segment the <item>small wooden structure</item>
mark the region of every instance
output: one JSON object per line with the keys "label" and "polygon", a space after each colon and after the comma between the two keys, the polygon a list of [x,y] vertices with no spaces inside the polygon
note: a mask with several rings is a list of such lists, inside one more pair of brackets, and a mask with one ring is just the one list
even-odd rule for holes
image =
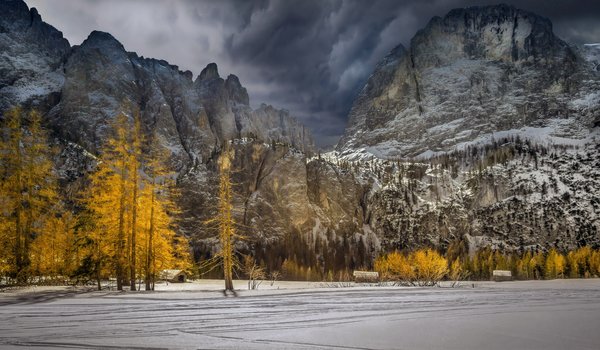
{"label": "small wooden structure", "polygon": [[168,282],[175,283],[182,283],[186,282],[186,278],[187,278],[185,271],[181,270],[172,269],[169,269],[161,271],[160,275],[160,279]]}
{"label": "small wooden structure", "polygon": [[355,270],[354,272],[353,270],[353,275],[355,282],[360,283],[375,283],[379,281],[379,274],[378,272],[368,271],[361,271]]}
{"label": "small wooden structure", "polygon": [[506,281],[512,281],[513,279],[512,274],[510,270],[493,270],[492,279],[492,280],[497,282]]}

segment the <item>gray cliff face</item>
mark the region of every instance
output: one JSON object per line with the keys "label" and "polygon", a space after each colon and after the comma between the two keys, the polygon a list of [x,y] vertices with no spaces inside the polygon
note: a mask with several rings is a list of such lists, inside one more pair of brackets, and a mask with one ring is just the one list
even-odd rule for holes
{"label": "gray cliff face", "polygon": [[49,113],[51,125],[57,130],[62,137],[82,145],[91,151],[98,150],[102,145],[111,122],[120,111],[140,110],[144,127],[147,132],[157,131],[160,140],[180,163],[190,159],[204,159],[209,155],[216,142],[205,111],[198,95],[193,92],[190,73],[182,72],[164,61],[142,58],[133,53],[126,52],[122,45],[108,33],[94,31],[80,46],[74,47],[65,66],[65,83],[62,89],[62,99]]}
{"label": "gray cliff face", "polygon": [[534,14],[505,5],[452,10],[444,18],[434,17],[424,29],[415,35],[408,50],[397,50],[380,63],[353,105],[347,130],[337,146],[338,151],[352,151],[362,148],[368,153],[381,157],[410,157],[451,150],[457,146],[498,131],[518,129],[526,126],[554,128],[553,136],[583,138],[588,133],[583,129],[592,127],[598,116],[573,101],[590,98],[598,89],[600,80],[578,49],[572,48],[553,34],[550,21]]}
{"label": "gray cliff face", "polygon": [[[225,79],[220,78],[216,64],[209,64],[193,82],[191,71],[183,72],[164,60],[146,59],[128,51],[109,33],[95,31],[79,46],[71,47],[61,33],[43,21],[35,9],[29,10],[23,1],[3,0],[0,4],[0,47],[4,53],[0,59],[0,110],[4,111],[14,105],[34,106],[46,113],[52,127],[60,137],[80,144],[91,151],[98,150],[104,139],[107,126],[119,111],[140,110],[146,132],[157,131],[161,141],[173,154],[179,169],[183,168],[187,160],[204,162],[226,140],[253,135],[265,142],[277,141],[288,142],[308,152],[314,151],[314,144],[309,133],[286,112],[277,110],[266,114],[263,108],[256,112],[249,107],[248,93],[234,74]],[[272,114],[280,115],[280,123],[273,125]],[[264,129],[265,125],[271,127],[263,132],[253,132]],[[259,120],[266,115],[269,120]]]}
{"label": "gray cliff face", "polygon": [[6,0],[0,2],[0,64],[0,111],[4,110],[14,104],[37,106],[44,109],[56,103],[60,97],[60,93],[64,78],[62,72],[64,61],[70,50],[70,46],[67,40],[63,38],[62,33],[51,26],[43,22],[35,9],[29,10],[26,4],[21,1]]}
{"label": "gray cliff face", "polygon": [[[248,136],[251,130],[264,130],[263,125],[270,123],[270,119],[262,121],[259,114],[250,108],[248,94],[235,75],[231,75],[225,80],[219,76],[216,64],[210,63],[193,82],[190,72],[184,72],[162,60],[146,59],[126,51],[120,43],[109,34],[95,31],[79,47],[74,47],[65,66],[65,82],[60,103],[50,111],[50,118],[56,129],[61,131],[63,137],[81,144],[92,150],[97,149],[105,138],[106,127],[119,111],[139,108],[147,132],[156,130],[164,146],[169,148],[182,167],[186,160],[204,162],[226,140]],[[271,133],[253,133],[266,143],[277,139],[281,136],[292,134],[287,141],[293,144],[313,146],[310,135],[297,132],[303,129],[288,115],[282,118],[283,122],[275,126]],[[246,114],[250,115],[244,126],[239,122]]]}

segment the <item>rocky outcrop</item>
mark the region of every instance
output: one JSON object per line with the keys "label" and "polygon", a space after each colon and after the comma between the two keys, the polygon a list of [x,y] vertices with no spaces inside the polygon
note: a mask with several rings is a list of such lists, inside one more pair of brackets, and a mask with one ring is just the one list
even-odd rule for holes
{"label": "rocky outcrop", "polygon": [[571,47],[553,34],[551,22],[546,18],[506,5],[455,9],[442,18],[435,17],[414,36],[408,49],[397,48],[379,64],[356,100],[350,113],[349,124],[344,135],[337,146],[337,150],[352,153],[359,149],[374,156],[391,158],[425,156],[450,150],[476,139],[486,137],[495,132],[520,129],[524,127],[553,128],[551,136],[576,138],[585,138],[597,117],[577,101],[590,99],[597,95],[599,84],[598,74],[589,68],[587,61],[577,48]]}
{"label": "rocky outcrop", "polygon": [[42,109],[47,109],[59,101],[61,88],[64,82],[63,69],[63,63],[70,51],[70,45],[60,31],[42,21],[36,9],[29,10],[26,4],[19,0],[2,0],[0,4],[0,55],[0,112],[16,104],[27,106],[35,106]]}

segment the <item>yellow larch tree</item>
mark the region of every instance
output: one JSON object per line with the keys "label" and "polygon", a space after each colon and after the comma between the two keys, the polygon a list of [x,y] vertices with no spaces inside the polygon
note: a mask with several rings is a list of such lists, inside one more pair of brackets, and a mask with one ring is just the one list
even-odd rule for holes
{"label": "yellow larch tree", "polygon": [[[42,232],[45,221],[50,213],[51,203],[57,202],[57,194],[56,179],[51,158],[53,150],[49,145],[46,131],[42,127],[42,119],[39,113],[32,111],[27,114],[19,107],[12,109],[5,113],[0,138],[0,202],[2,206],[0,229],[0,236],[7,238],[9,243],[3,243],[0,251],[4,256],[0,257],[2,269],[9,269],[9,275],[19,283],[26,283],[30,276],[30,246],[33,239]],[[10,254],[7,259],[6,254]]]}
{"label": "yellow larch tree", "polygon": [[85,204],[94,223],[88,227],[92,230],[88,234],[94,243],[94,258],[98,274],[103,270],[110,259],[114,269],[118,290],[122,290],[123,283],[126,279],[126,268],[127,262],[126,249],[126,233],[129,226],[127,219],[128,210],[130,205],[128,184],[130,152],[128,136],[129,124],[127,115],[120,113],[112,124],[112,132],[102,150],[98,163],[96,171],[89,176],[90,186],[83,195]]}
{"label": "yellow larch tree", "polygon": [[545,267],[545,273],[544,275],[546,279],[564,278],[564,273],[566,269],[566,260],[564,256],[556,251],[553,247],[548,253],[546,258]]}
{"label": "yellow larch tree", "polygon": [[137,243],[138,221],[139,191],[141,184],[140,168],[142,164],[142,140],[141,123],[139,111],[134,111],[133,129],[129,143],[129,177],[128,175],[131,198],[131,225],[130,223],[131,230],[129,242],[130,260],[129,259],[130,273],[130,290],[136,291],[136,257]]}
{"label": "yellow larch tree", "polygon": [[32,243],[31,249],[32,271],[41,276],[44,276],[58,282],[64,281],[70,277],[74,272],[79,263],[77,260],[77,252],[75,232],[75,227],[77,218],[70,212],[59,206],[56,210],[54,215],[50,215],[44,223],[43,228],[41,232]]}
{"label": "yellow larch tree", "polygon": [[217,220],[219,227],[219,235],[221,250],[220,254],[222,259],[222,265],[224,274],[225,288],[226,291],[233,291],[234,246],[235,226],[233,215],[233,203],[232,186],[230,178],[232,152],[227,142],[225,148],[219,159],[220,181],[219,192],[219,199],[218,216]]}
{"label": "yellow larch tree", "polygon": [[182,236],[176,236],[172,215],[179,213],[172,199],[175,191],[173,178],[174,174],[165,167],[167,156],[166,152],[156,143],[156,135],[152,135],[149,145],[149,150],[145,159],[144,170],[145,178],[139,198],[139,206],[138,231],[141,235],[140,240],[143,244],[138,246],[138,262],[143,268],[144,281],[146,290],[153,290],[158,271],[168,268],[177,268],[190,271],[191,262],[189,246],[186,238]]}
{"label": "yellow larch tree", "polygon": [[[147,142],[142,138],[141,123],[139,113],[135,112],[133,116],[133,128],[124,112],[118,115],[112,125],[113,130],[99,158],[97,169],[90,177],[90,187],[84,195],[84,202],[92,221],[88,226],[88,236],[93,243],[94,248],[89,250],[96,266],[97,279],[116,275],[118,290],[122,290],[128,276],[131,290],[137,290],[136,281],[143,276],[146,290],[152,290],[159,271],[178,266],[190,266],[189,246],[185,237],[176,237],[172,216],[178,212],[172,199],[174,188],[173,174],[169,172],[164,164],[167,157],[154,138]],[[146,145],[146,153],[141,149]]]}

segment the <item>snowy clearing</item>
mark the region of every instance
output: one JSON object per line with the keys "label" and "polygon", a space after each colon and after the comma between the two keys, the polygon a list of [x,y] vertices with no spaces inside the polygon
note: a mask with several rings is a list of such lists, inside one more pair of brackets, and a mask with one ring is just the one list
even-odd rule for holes
{"label": "snowy clearing", "polygon": [[263,289],[247,291],[245,281],[236,281],[237,297],[222,295],[222,281],[208,281],[180,284],[160,285],[157,292],[87,292],[67,287],[40,287],[0,292],[0,349],[40,348],[115,349],[127,348],[228,349],[323,349],[334,348],[369,349],[600,349],[600,333],[596,330],[600,321],[600,279],[492,283],[486,282],[464,283],[462,288],[351,287],[335,288],[318,283],[300,282],[276,282],[272,287],[265,281]]}

